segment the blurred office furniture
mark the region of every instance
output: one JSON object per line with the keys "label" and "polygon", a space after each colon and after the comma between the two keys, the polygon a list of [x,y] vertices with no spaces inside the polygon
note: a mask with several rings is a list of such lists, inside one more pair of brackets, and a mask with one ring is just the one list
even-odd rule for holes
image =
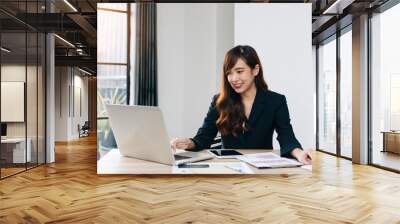
{"label": "blurred office furniture", "polygon": [[383,134],[383,151],[381,152],[390,152],[398,154],[400,154],[400,131],[384,131]]}
{"label": "blurred office furniture", "polygon": [[[26,161],[27,162],[31,162],[31,156],[32,158],[31,149],[32,141],[30,138],[24,139],[26,138],[4,138],[6,139],[1,139],[1,157],[2,163],[6,166],[14,166],[18,164],[22,164],[25,166]],[[25,144],[27,144],[27,147],[25,147]]]}
{"label": "blurred office furniture", "polygon": [[5,123],[1,123],[1,139],[5,139],[7,135],[7,124]]}
{"label": "blurred office furniture", "polygon": [[87,137],[89,134],[90,125],[89,121],[85,121],[85,122],[81,127],[78,123],[78,128],[79,138],[83,137]]}

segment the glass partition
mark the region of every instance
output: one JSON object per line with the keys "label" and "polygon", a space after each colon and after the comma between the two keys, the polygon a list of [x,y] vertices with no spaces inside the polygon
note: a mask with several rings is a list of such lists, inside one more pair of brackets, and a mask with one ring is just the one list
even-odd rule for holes
{"label": "glass partition", "polygon": [[26,32],[3,33],[1,35],[1,80],[1,121],[6,131],[3,131],[1,143],[2,177],[9,176],[22,171],[26,170],[26,162],[31,162],[31,154],[30,145],[31,141],[27,141],[26,109],[27,71],[26,58],[27,60],[27,50],[26,45],[27,37]]}
{"label": "glass partition", "polygon": [[[0,177],[1,179],[37,166],[37,165],[45,163],[45,95],[46,91],[45,78],[45,61],[46,57],[45,46],[46,42],[45,38],[45,34],[7,14],[0,12],[0,44],[1,48],[0,67],[0,88],[1,92],[0,105],[1,136],[0,153]],[[25,12],[32,13],[45,13],[44,5],[45,1],[20,1],[16,3],[15,1],[1,1],[0,7],[6,7],[10,9],[14,9],[19,16],[23,16]]]}

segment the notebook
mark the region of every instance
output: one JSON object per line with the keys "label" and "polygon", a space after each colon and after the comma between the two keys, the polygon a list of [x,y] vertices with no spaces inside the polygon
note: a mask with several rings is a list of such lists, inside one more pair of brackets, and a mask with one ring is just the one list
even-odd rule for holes
{"label": "notebook", "polygon": [[303,165],[299,162],[295,160],[281,157],[279,155],[269,152],[265,153],[260,153],[248,154],[236,157],[238,159],[260,169],[265,168],[279,168],[296,167],[301,166]]}

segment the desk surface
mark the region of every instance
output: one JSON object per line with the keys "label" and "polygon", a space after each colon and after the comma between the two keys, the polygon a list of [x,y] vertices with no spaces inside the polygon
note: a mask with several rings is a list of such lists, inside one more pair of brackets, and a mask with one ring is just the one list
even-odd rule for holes
{"label": "desk surface", "polygon": [[[1,143],[17,143],[24,142],[25,140],[25,138],[4,138],[6,139],[1,139]],[[29,138],[26,140],[30,141],[30,138]]]}
{"label": "desk surface", "polygon": [[[97,163],[97,173],[100,174],[243,174],[239,172],[225,167],[224,164],[235,164],[240,161],[236,159],[222,159],[214,158],[210,160],[196,162],[199,164],[210,164],[210,168],[183,169],[179,169],[175,166],[172,166],[123,156],[120,154],[118,149],[113,149],[101,158]],[[253,174],[311,174],[311,165],[293,168],[258,169],[248,164],[244,163],[250,168]],[[272,152],[269,150],[237,150],[244,154],[267,152]],[[280,152],[275,150],[273,152],[278,154]],[[181,172],[185,170],[191,170],[188,172]],[[207,153],[205,150],[201,153]]]}
{"label": "desk surface", "polygon": [[381,131],[381,133],[388,134],[400,134],[400,131],[396,131],[398,130],[394,131]]}

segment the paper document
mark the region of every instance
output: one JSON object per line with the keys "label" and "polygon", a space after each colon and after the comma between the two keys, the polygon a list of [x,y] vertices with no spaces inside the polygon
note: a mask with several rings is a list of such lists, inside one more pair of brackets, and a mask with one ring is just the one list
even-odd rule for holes
{"label": "paper document", "polygon": [[252,174],[254,173],[251,169],[246,163],[240,162],[233,162],[231,163],[225,163],[225,165],[224,166],[232,170],[242,174]]}
{"label": "paper document", "polygon": [[[172,173],[175,174],[252,174],[254,173],[251,169],[246,163],[240,162],[210,162],[212,163],[207,163],[209,166],[209,168],[179,168],[178,166],[174,165],[172,168]],[[200,163],[194,163],[197,164],[202,164]]]}
{"label": "paper document", "polygon": [[258,168],[275,168],[294,167],[300,166],[303,165],[295,160],[281,157],[280,156],[270,152],[266,152],[268,153],[260,153],[248,154],[236,157],[238,159]]}

